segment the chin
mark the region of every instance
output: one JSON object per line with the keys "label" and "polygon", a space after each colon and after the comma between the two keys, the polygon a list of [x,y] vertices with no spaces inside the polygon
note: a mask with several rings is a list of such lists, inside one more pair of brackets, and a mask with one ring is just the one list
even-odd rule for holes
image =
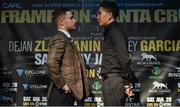
{"label": "chin", "polygon": [[71,30],[75,30],[77,28],[75,27]]}
{"label": "chin", "polygon": [[105,25],[102,24],[98,24],[102,27]]}
{"label": "chin", "polygon": [[73,31],[77,28],[75,27],[76,28],[69,29],[69,31]]}

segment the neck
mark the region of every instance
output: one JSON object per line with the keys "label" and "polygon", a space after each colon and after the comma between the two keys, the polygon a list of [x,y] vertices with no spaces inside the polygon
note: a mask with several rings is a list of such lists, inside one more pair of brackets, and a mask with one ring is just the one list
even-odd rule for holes
{"label": "neck", "polygon": [[65,27],[62,26],[57,28],[60,30],[63,30],[69,32]]}
{"label": "neck", "polygon": [[108,23],[107,25],[115,21],[115,19],[111,19]]}
{"label": "neck", "polygon": [[110,19],[108,23],[107,21],[107,23],[104,27],[108,26],[109,24],[116,21],[115,19],[111,19],[111,21]]}

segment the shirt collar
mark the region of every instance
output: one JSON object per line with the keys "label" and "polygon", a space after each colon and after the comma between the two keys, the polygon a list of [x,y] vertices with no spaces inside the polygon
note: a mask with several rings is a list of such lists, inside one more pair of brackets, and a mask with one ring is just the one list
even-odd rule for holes
{"label": "shirt collar", "polygon": [[57,30],[60,31],[64,33],[68,38],[72,38],[71,37],[70,33],[64,30],[60,29]]}
{"label": "shirt collar", "polygon": [[114,21],[110,23],[106,26],[103,28],[107,29],[111,28],[111,27],[118,22]]}

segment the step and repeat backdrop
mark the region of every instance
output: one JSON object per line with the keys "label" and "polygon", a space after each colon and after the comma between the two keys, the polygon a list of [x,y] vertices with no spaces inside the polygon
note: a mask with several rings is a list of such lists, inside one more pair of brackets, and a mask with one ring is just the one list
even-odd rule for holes
{"label": "step and repeat backdrop", "polygon": [[[47,92],[50,81],[46,62],[48,51],[48,44],[56,30],[55,26],[52,21],[52,14],[54,10],[60,7],[66,7],[71,8],[77,22],[77,29],[72,33],[75,45],[76,45],[85,61],[86,69],[86,74],[90,82],[91,94],[89,97],[84,100],[84,106],[103,106],[102,87],[102,78],[100,75],[101,70],[103,38],[103,29],[97,25],[96,18],[96,14],[99,4],[102,0],[31,0],[27,1],[7,0],[1,0],[0,3],[0,105],[19,106],[43,106],[47,105]],[[180,106],[180,22],[180,1],[170,0],[114,0],[119,8],[119,15],[117,20],[123,32],[125,32],[128,36],[128,49],[131,60],[131,68],[135,78],[132,82],[132,86],[135,96],[129,97],[126,98],[126,106]],[[76,101],[73,105],[77,105]]]}

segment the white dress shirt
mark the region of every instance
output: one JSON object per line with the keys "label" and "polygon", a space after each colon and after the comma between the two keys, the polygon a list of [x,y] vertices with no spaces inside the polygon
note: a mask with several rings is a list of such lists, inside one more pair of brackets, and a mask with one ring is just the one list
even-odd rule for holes
{"label": "white dress shirt", "polygon": [[60,31],[64,33],[68,38],[72,38],[71,37],[70,33],[64,30],[60,29],[57,30]]}

